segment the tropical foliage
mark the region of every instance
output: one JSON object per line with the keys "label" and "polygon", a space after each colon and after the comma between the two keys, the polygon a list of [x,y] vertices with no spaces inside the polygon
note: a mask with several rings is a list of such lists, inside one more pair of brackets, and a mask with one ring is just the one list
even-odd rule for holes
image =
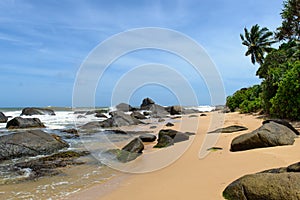
{"label": "tropical foliage", "polygon": [[244,35],[240,34],[240,36],[242,40],[242,44],[246,46],[247,46],[247,50],[245,54],[247,56],[251,55],[251,61],[253,64],[257,63],[262,65],[264,61],[264,57],[265,53],[268,53],[272,51],[271,44],[275,42],[270,38],[273,34],[273,33],[269,31],[266,27],[262,28],[257,24],[251,27],[250,33],[247,28],[244,28]]}
{"label": "tropical foliage", "polygon": [[262,108],[264,113],[271,115],[269,116],[295,120],[300,120],[300,35],[299,28],[300,20],[299,16],[300,10],[300,0],[288,0],[283,2],[283,10],[281,14],[282,20],[282,25],[278,28],[274,39],[285,42],[280,45],[278,49],[271,49],[271,44],[273,44],[272,33],[266,28],[261,28],[257,25],[254,25],[249,32],[245,27],[243,36],[241,33],[242,44],[248,47],[246,54],[246,56],[251,55],[251,62],[260,64],[256,73],[256,75],[263,80],[262,81],[261,85],[256,85],[252,87],[239,90],[227,98],[226,105],[233,111],[238,109],[241,112],[255,112]]}

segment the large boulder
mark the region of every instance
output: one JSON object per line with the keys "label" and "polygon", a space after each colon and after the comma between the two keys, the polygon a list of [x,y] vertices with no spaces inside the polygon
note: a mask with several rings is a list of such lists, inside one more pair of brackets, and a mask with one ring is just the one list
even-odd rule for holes
{"label": "large boulder", "polygon": [[173,115],[177,115],[182,114],[183,108],[180,106],[171,106],[170,109],[170,114]]}
{"label": "large boulder", "polygon": [[16,117],[11,120],[7,122],[6,128],[11,129],[31,128],[45,128],[45,125],[37,118],[28,118]]}
{"label": "large boulder", "polygon": [[134,139],[121,149],[124,151],[127,151],[131,153],[142,153],[143,149],[144,151],[144,146],[141,139],[140,138],[136,138]]}
{"label": "large boulder", "polygon": [[169,115],[169,111],[168,113],[167,110],[162,106],[155,104],[153,104],[148,107],[149,109],[147,110],[151,111],[150,114],[151,117],[158,118],[163,118],[168,116]]}
{"label": "large boulder", "polygon": [[285,126],[291,129],[296,135],[300,135],[299,131],[298,131],[287,121],[280,119],[271,119],[263,121],[263,124],[270,123],[270,122],[274,122]]}
{"label": "large boulder", "polygon": [[145,100],[144,98],[140,107],[141,110],[149,110],[149,108],[150,106],[155,104],[155,103],[152,99],[148,98],[145,98]]}
{"label": "large boulder", "polygon": [[224,197],[229,200],[237,200],[235,199],[244,200],[256,200],[260,199],[277,200],[296,200],[300,199],[300,169],[300,165],[298,162],[287,167],[266,170],[255,174],[246,175],[236,180],[226,187],[226,188],[223,192]]}
{"label": "large boulder", "polygon": [[129,111],[135,110],[133,107],[128,104],[124,103],[121,103],[117,105],[116,108],[118,111],[128,112]]}
{"label": "large boulder", "polygon": [[14,158],[26,156],[35,156],[43,154],[50,154],[55,152],[61,149],[70,146],[62,140],[57,136],[49,134],[40,130],[29,130],[27,131],[19,132],[8,135],[0,136],[0,160],[12,159]]}
{"label": "large boulder", "polygon": [[35,115],[55,115],[55,112],[53,110],[45,108],[39,108],[31,107],[27,107],[29,108],[24,108],[22,111],[21,115],[30,115],[28,116]]}
{"label": "large boulder", "polygon": [[145,133],[145,134],[140,135],[139,138],[144,142],[154,142],[156,140],[156,136],[152,134]]}
{"label": "large boulder", "polygon": [[234,138],[231,144],[231,151],[240,151],[258,148],[271,147],[276,146],[287,145],[291,145],[294,143],[296,135],[292,130],[283,125],[271,121],[271,122],[263,124],[260,128],[257,129],[250,133],[244,134]]}
{"label": "large boulder", "polygon": [[9,118],[5,116],[4,113],[0,112],[0,123],[6,123],[8,119]]}

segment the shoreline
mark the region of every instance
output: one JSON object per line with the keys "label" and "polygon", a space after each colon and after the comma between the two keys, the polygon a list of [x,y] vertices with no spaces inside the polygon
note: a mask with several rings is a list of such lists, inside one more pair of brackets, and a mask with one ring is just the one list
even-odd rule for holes
{"label": "shoreline", "polygon": [[[166,167],[153,172],[141,174],[127,174],[121,173],[121,176],[127,176],[124,178],[114,177],[103,184],[98,184],[70,196],[71,199],[77,198],[106,200],[110,200],[123,198],[128,199],[184,199],[223,199],[222,193],[226,186],[238,178],[244,175],[259,172],[268,169],[285,166],[299,161],[297,153],[300,149],[300,140],[296,139],[294,145],[265,148],[239,152],[229,152],[230,144],[233,138],[241,134],[247,133],[261,126],[262,119],[257,116],[247,114],[229,113],[225,114],[225,120],[224,127],[231,125],[241,125],[246,126],[249,130],[227,134],[229,133],[220,134],[216,146],[224,149],[220,151],[211,152],[205,158],[201,159],[198,158],[200,148],[205,135],[208,129],[211,113],[208,113],[206,117],[198,117],[199,125],[197,132],[190,146],[178,160]],[[176,148],[183,144],[178,143],[169,148]],[[155,157],[160,157],[163,155],[159,150]],[[178,121],[173,128],[171,129],[178,129]],[[142,162],[138,158],[135,162]],[[106,187],[113,185],[115,187]],[[193,120],[188,120],[189,123]]]}

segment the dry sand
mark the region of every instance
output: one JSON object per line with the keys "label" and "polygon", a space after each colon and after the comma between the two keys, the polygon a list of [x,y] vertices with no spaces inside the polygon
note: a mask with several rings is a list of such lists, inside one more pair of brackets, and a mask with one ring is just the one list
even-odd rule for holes
{"label": "dry sand", "polygon": [[[118,200],[122,199],[141,200],[158,200],[167,199],[180,200],[187,199],[191,200],[196,199],[214,200],[223,199],[222,192],[229,183],[246,174],[254,173],[271,168],[282,167],[300,161],[299,150],[300,152],[300,139],[296,139],[295,145],[250,150],[241,152],[229,152],[230,144],[233,138],[239,135],[253,130],[261,126],[262,119],[257,118],[257,116],[234,113],[228,113],[225,117],[224,127],[231,125],[242,125],[248,127],[250,130],[229,134],[225,133],[221,134],[217,142],[214,146],[223,148],[223,150],[212,152],[203,159],[198,159],[199,151],[210,123],[210,118],[211,114],[205,117],[192,118],[184,117],[187,121],[180,129],[180,123],[176,123],[174,128],[183,131],[189,131],[189,125],[194,127],[195,121],[199,120],[199,127],[191,145],[177,161],[165,168],[152,172],[132,175],[124,173],[105,184],[94,186],[73,196],[72,199],[85,199]],[[152,164],[153,165],[166,157],[168,150],[161,150],[157,151],[153,154],[146,153],[151,150],[152,145],[148,145],[145,155],[137,159],[134,166],[147,167]],[[166,149],[176,149],[185,148],[188,143],[182,142]]]}

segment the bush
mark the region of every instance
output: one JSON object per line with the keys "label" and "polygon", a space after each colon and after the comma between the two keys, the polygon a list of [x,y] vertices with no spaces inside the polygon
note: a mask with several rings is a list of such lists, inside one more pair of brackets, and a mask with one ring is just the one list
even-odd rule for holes
{"label": "bush", "polygon": [[284,75],[282,79],[279,83],[278,85],[278,89],[276,95],[270,100],[271,104],[270,114],[276,117],[284,118],[289,119],[296,120],[300,120],[300,61],[298,61],[291,64],[290,64],[289,68],[290,68]]}
{"label": "bush", "polygon": [[243,113],[255,112],[261,109],[261,100],[260,96],[262,89],[260,85],[255,85],[249,88],[243,88],[234,93],[232,96],[228,96],[227,98],[226,105],[232,112],[238,109]]}

